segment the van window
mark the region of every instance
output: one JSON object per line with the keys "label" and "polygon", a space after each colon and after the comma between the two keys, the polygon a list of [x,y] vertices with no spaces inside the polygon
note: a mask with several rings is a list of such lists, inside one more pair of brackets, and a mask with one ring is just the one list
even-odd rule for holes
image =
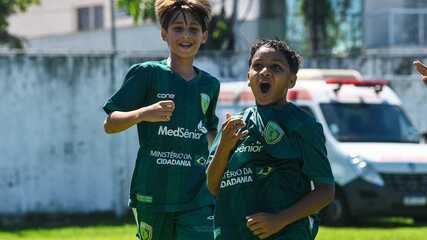
{"label": "van window", "polygon": [[401,109],[398,106],[386,104],[371,104],[359,103],[355,104],[339,103],[325,103],[320,105],[323,114],[330,130],[333,135],[338,141],[347,142],[392,142],[415,143],[420,142],[420,135]]}

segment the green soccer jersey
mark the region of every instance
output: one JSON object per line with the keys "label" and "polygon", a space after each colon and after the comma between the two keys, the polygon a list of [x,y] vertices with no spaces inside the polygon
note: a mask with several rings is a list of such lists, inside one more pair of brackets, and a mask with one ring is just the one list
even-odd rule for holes
{"label": "green soccer jersey", "polygon": [[129,111],[153,104],[162,100],[173,100],[175,104],[175,109],[169,122],[159,122],[155,123],[143,122],[137,125],[139,141],[140,146],[132,179],[130,194],[130,207],[146,207],[156,210],[169,212],[192,209],[211,204],[213,201],[205,185],[205,171],[208,153],[207,132],[217,128],[218,119],[215,115],[215,109],[219,91],[219,81],[207,73],[196,68],[197,76],[190,81],[186,81],[169,67],[166,60],[161,61],[153,61],[135,65],[130,68],[121,87],[104,105],[104,110],[108,113],[115,111]]}
{"label": "green soccer jersey", "polygon": [[[251,107],[243,112],[243,116],[249,135],[238,143],[230,157],[229,162],[220,183],[220,190],[217,197],[215,215],[215,225],[217,233],[223,231],[228,232],[231,226],[236,226],[231,229],[246,229],[246,216],[260,212],[276,213],[291,206],[312,190],[312,183],[335,184],[327,156],[325,145],[325,140],[321,125],[305,112],[290,102],[280,107],[266,106]],[[283,230],[293,232],[293,228],[306,222],[298,221],[293,226],[289,226]],[[217,136],[211,152],[212,156],[218,143],[219,136]],[[244,235],[233,235],[235,239],[238,236],[242,239],[247,239]],[[233,237],[228,236],[217,239],[232,239]],[[252,235],[248,230],[245,234]]]}

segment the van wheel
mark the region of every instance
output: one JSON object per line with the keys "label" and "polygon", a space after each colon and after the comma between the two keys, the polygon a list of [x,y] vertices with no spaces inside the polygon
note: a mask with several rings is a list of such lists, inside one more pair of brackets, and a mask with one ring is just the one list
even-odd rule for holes
{"label": "van wheel", "polygon": [[326,207],[322,210],[320,214],[321,218],[323,224],[327,225],[336,226],[340,226],[345,225],[349,223],[349,219],[350,217],[346,201],[343,195],[340,191],[336,191],[335,198],[333,202],[332,202]]}

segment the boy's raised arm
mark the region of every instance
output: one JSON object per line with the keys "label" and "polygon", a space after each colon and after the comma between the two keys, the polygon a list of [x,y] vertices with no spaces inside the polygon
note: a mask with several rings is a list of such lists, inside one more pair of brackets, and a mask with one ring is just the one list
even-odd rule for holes
{"label": "boy's raised arm", "polygon": [[154,104],[131,111],[127,112],[119,111],[115,111],[109,114],[104,122],[104,129],[106,133],[115,133],[123,131],[134,125],[143,121],[148,122],[165,122],[169,121],[175,108],[174,102],[170,100],[166,100],[164,101],[160,101]]}

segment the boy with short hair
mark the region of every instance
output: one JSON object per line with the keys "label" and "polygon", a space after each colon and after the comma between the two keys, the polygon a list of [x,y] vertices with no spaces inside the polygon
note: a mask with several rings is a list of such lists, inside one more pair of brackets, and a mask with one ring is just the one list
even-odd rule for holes
{"label": "boy with short hair", "polygon": [[137,124],[140,147],[131,183],[130,198],[130,205],[133,209],[137,223],[139,239],[171,240],[178,239],[213,239],[212,223],[213,200],[206,188],[205,172],[208,153],[208,145],[215,136],[218,119],[214,114],[219,91],[219,81],[207,73],[193,66],[193,60],[200,47],[207,39],[207,26],[210,19],[211,7],[207,0],[157,0],[155,4],[157,16],[161,24],[161,37],[168,45],[170,54],[168,59],[160,61],[150,61],[135,65],[130,68],[120,89],[106,102],[104,109],[108,115],[104,124],[105,132],[110,133],[119,132]]}
{"label": "boy with short hair", "polygon": [[248,81],[256,100],[256,106],[248,108],[239,116],[233,117],[228,114],[211,150],[211,161],[207,170],[208,190],[217,197],[215,215],[215,240],[253,239],[296,240],[313,240],[317,234],[318,224],[316,213],[334,199],[334,180],[326,151],[322,126],[301,109],[286,100],[287,91],[295,85],[300,62],[300,57],[283,42],[276,40],[261,40],[252,47],[249,60]]}

